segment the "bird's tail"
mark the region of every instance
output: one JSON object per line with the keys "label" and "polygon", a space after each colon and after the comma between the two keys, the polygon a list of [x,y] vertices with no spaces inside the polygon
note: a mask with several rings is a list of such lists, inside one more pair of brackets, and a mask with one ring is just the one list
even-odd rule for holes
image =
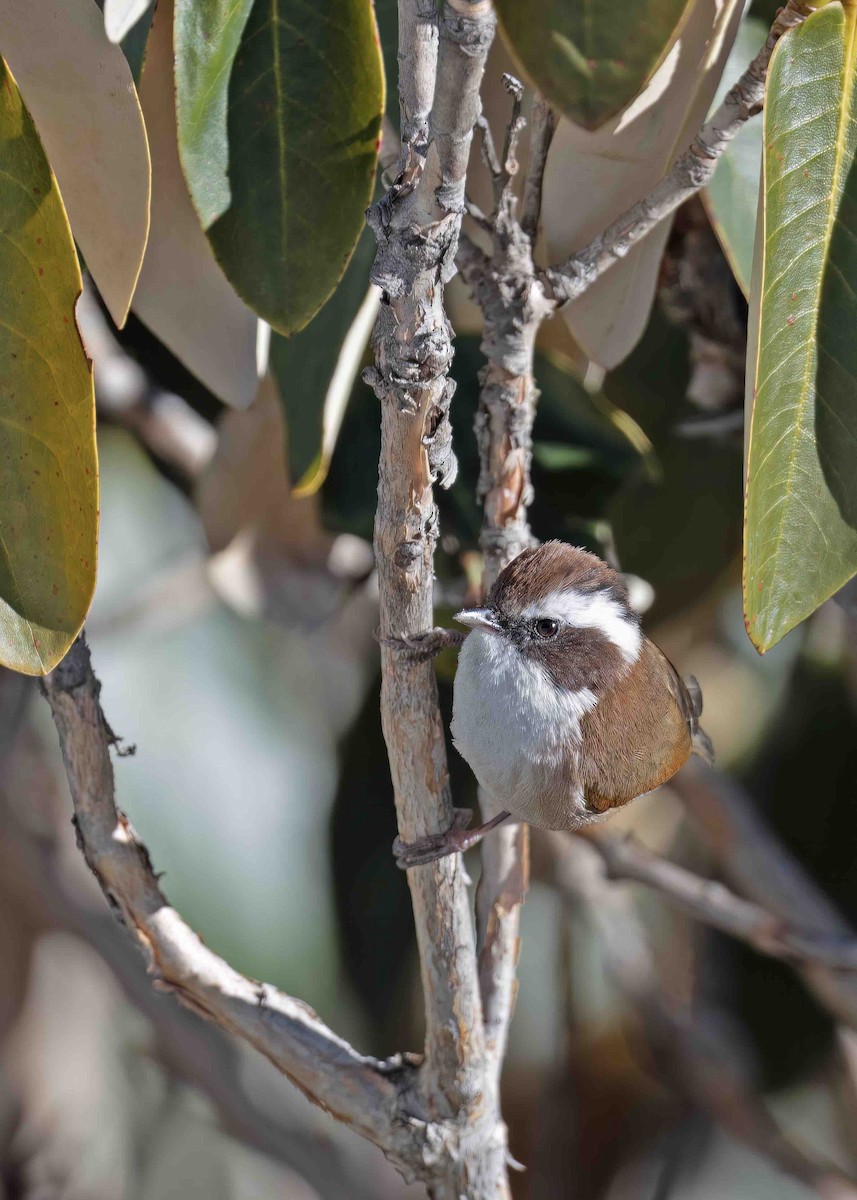
{"label": "bird's tail", "polygon": [[710,765],[714,764],[714,750],[712,742],[706,731],[699,726],[699,719],[703,710],[703,700],[701,688],[696,678],[692,675],[685,678],[684,682],[691,701],[693,712],[693,719],[691,723],[692,741],[692,753],[696,754]]}

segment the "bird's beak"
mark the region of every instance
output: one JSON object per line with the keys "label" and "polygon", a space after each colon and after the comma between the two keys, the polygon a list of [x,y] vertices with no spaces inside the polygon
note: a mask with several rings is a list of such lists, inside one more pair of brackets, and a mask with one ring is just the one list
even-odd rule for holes
{"label": "bird's beak", "polygon": [[471,628],[477,628],[500,632],[500,626],[495,612],[489,608],[464,609],[455,615],[454,620]]}

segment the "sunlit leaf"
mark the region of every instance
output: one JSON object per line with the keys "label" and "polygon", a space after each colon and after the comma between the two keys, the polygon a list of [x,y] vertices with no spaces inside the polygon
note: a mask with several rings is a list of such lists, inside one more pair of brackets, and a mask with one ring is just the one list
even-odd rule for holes
{"label": "sunlit leaf", "polygon": [[234,288],[260,316],[285,335],[301,329],[330,296],[347,265],[364,224],[364,211],[371,200],[384,99],[384,80],[376,25],[371,0],[254,0],[242,32],[247,5],[243,0],[232,15],[224,4],[205,20],[195,10],[201,6],[181,1],[177,8],[177,77],[180,147],[187,180],[215,254]]}
{"label": "sunlit leaf", "polygon": [[[635,202],[647,196],[698,131],[708,111],[738,27],[743,6],[741,0],[714,0],[710,3],[698,2],[684,20],[678,39],[648,85],[627,110],[593,133],[561,120],[548,159],[544,190],[543,227],[550,262],[558,262],[586,243]],[[629,354],[644,332],[655,293],[659,267],[671,223],[666,219],[561,314],[586,356],[610,370]],[[621,25],[621,13],[613,12],[614,19]]]}
{"label": "sunlit leaf", "polygon": [[[712,181],[702,196],[713,227],[740,287],[746,297],[749,293],[762,153],[762,123],[758,120],[748,120],[718,162]],[[712,107],[716,107],[762,47],[768,34],[768,26],[757,18],[745,18],[742,22]]]}
{"label": "sunlit leaf", "polygon": [[116,44],[121,43],[147,10],[152,7],[153,0],[105,0],[103,5],[105,30],[109,39]]}
{"label": "sunlit leaf", "polygon": [[174,35],[179,152],[190,193],[204,230],[229,208],[231,200],[229,180],[229,146],[227,130],[227,113],[230,78],[237,50],[254,0],[216,0],[201,5],[197,0],[175,0],[175,26]]}
{"label": "sunlit leaf", "polygon": [[754,395],[747,468],[744,600],[748,633],[760,652],[769,648],[857,573],[857,214],[857,7],[831,2],[780,41],[770,64],[764,123],[764,230],[759,290],[751,297],[751,308],[758,309],[758,347],[752,388]]}
{"label": "sunlit leaf", "polygon": [[221,400],[238,408],[250,405],[258,389],[257,350],[258,320],[234,292],[217,263],[190,200],[178,157],[173,70],[172,0],[159,0],[139,89],[152,153],[152,227],[133,307],[135,313],[181,362]]}
{"label": "sunlit leaf", "polygon": [[100,9],[94,0],[0,0],[0,50],[15,76],[58,181],[74,235],[88,267],[117,326],[124,323],[139,274],[149,229],[150,167],[146,133],[129,65],[121,49],[108,42]]}
{"label": "sunlit leaf", "polygon": [[497,0],[497,12],[508,47],[537,87],[567,118],[584,127],[593,130],[627,107],[648,82],[663,59],[688,12],[693,9],[696,0],[626,0],[620,10],[602,0],[535,0]]}
{"label": "sunlit leaf", "polygon": [[287,339],[273,334],[270,351],[270,367],[276,379],[286,418],[289,475],[299,495],[316,491],[324,480],[355,379],[360,368],[377,311],[378,293],[369,287],[369,275],[375,251],[375,240],[366,229],[343,278],[333,295],[307,328]]}
{"label": "sunlit leaf", "polygon": [[82,287],[77,257],[60,195],[36,131],[10,73],[0,59],[0,140],[3,168],[0,172],[0,415],[0,664],[30,675],[45,674],[63,657],[83,623],[93,594],[96,570],[98,494],[92,374],[75,322],[75,304]]}

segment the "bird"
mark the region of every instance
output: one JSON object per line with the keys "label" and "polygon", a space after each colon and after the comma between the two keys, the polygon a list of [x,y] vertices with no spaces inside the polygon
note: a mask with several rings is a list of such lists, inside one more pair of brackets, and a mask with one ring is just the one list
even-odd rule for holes
{"label": "bird", "polygon": [[694,676],[683,679],[660,649],[643,632],[621,575],[595,554],[557,540],[523,551],[499,574],[482,605],[459,612],[454,619],[467,628],[455,676],[451,732],[454,745],[501,811],[490,822],[469,831],[469,810],[457,810],[450,830],[407,844],[398,839],[393,849],[400,867],[417,866],[468,848],[509,817],[549,830],[577,830],[668,781],[695,753],[712,762],[712,743],[699,724],[703,694]]}

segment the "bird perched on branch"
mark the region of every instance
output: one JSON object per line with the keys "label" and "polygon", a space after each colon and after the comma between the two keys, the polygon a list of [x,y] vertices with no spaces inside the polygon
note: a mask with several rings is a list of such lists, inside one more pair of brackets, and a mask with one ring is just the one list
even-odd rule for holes
{"label": "bird perched on branch", "polygon": [[471,629],[463,641],[454,686],[453,741],[480,783],[504,811],[483,826],[468,831],[469,812],[457,810],[452,829],[410,844],[395,843],[400,867],[416,866],[470,846],[510,816],[550,830],[576,829],[666,782],[695,752],[711,761],[711,742],[699,725],[703,697],[695,678],[682,679],[660,649],[643,634],[622,577],[597,556],[555,540],[523,552],[500,574],[482,606],[461,611],[455,619]]}

